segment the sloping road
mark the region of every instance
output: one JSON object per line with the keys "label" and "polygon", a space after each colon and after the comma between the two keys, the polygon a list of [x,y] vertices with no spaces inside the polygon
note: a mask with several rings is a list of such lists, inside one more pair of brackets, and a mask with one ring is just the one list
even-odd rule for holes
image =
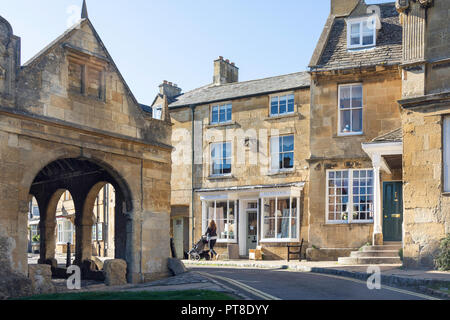
{"label": "sloping road", "polygon": [[256,269],[209,268],[200,267],[190,268],[190,269],[210,278],[235,290],[253,300],[272,300],[276,299],[285,300],[418,300],[437,299],[422,294],[410,291],[384,286],[379,290],[376,289],[372,290],[368,289],[366,282],[354,279],[322,274],[294,272],[278,269],[274,270]]}

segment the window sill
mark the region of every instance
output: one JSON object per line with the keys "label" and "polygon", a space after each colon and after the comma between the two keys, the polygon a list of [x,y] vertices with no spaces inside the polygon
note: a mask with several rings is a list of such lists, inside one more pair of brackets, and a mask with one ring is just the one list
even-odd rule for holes
{"label": "window sill", "polygon": [[277,170],[272,170],[267,173],[267,176],[271,176],[284,175],[291,174],[295,172],[295,168],[291,169]]}
{"label": "window sill", "polygon": [[370,220],[365,220],[363,221],[354,221],[350,222],[344,221],[328,221],[327,220],[326,225],[341,225],[343,226],[348,225],[352,225],[369,224],[374,224],[374,221]]}
{"label": "window sill", "polygon": [[349,137],[362,136],[366,135],[362,132],[358,132],[356,133],[339,133],[333,136],[333,138],[342,138]]}
{"label": "window sill", "polygon": [[450,192],[444,192],[443,191],[442,196],[446,197],[450,197]]}
{"label": "window sill", "polygon": [[298,118],[300,117],[300,113],[296,112],[292,113],[282,115],[270,116],[264,119],[266,121],[274,121],[282,119],[294,118]]}
{"label": "window sill", "polygon": [[237,240],[223,240],[217,239],[216,243],[219,244],[237,244]]}
{"label": "window sill", "polygon": [[226,127],[233,126],[237,125],[237,122],[235,121],[230,121],[230,122],[214,124],[210,124],[206,126],[207,129],[216,128]]}
{"label": "window sill", "polygon": [[235,179],[234,175],[220,175],[216,176],[210,176],[206,178],[209,180],[222,180],[231,179]]}
{"label": "window sill", "polygon": [[297,239],[262,239],[258,242],[263,243],[285,243],[298,242],[301,240]]}

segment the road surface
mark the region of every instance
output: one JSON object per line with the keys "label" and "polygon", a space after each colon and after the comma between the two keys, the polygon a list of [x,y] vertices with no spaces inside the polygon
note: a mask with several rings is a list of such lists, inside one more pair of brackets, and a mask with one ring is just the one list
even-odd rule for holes
{"label": "road surface", "polygon": [[277,269],[236,269],[219,267],[215,268],[211,267],[193,267],[189,269],[198,272],[235,290],[253,300],[274,300],[278,299],[283,300],[417,300],[436,299],[431,297],[415,292],[382,285],[381,289],[370,290],[365,281],[335,276],[312,273],[292,272],[292,271]]}

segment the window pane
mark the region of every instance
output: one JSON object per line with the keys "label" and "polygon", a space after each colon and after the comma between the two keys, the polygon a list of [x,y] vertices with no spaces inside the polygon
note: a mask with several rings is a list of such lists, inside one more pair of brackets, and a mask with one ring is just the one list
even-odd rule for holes
{"label": "window pane", "polygon": [[290,113],[294,112],[294,108],[295,102],[294,95],[289,95],[288,98],[288,112]]}
{"label": "window pane", "polygon": [[356,35],[358,34],[359,36],[360,30],[360,23],[353,23],[355,24],[351,24],[351,33],[352,35]]}
{"label": "window pane", "polygon": [[275,238],[275,199],[264,199],[264,206],[263,211],[264,215],[263,220],[263,237],[266,239],[271,239]]}
{"label": "window pane", "polygon": [[232,106],[230,103],[228,106],[227,104],[227,110],[226,108],[227,112],[226,119],[227,122],[232,120]]}
{"label": "window pane", "polygon": [[226,158],[230,158],[231,156],[231,143],[224,143],[223,148],[223,157]]}
{"label": "window pane", "polygon": [[283,114],[287,112],[287,97],[285,96],[281,97],[280,98],[280,107],[279,114]]}
{"label": "window pane", "polygon": [[216,207],[216,220],[215,220],[217,227],[217,233],[218,239],[226,239],[225,225],[226,221],[225,222],[227,211],[227,202],[217,202]]}
{"label": "window pane", "polygon": [[212,123],[218,123],[219,119],[219,107],[215,106],[214,108],[213,106],[212,113]]}
{"label": "window pane", "polygon": [[290,153],[286,153],[280,154],[280,167],[284,169],[289,169],[293,168],[294,158],[294,153],[292,152],[288,152]]}
{"label": "window pane", "polygon": [[222,174],[231,174],[231,170],[232,166],[231,163],[231,159],[225,159],[223,163],[223,170]]}
{"label": "window pane", "polygon": [[368,34],[370,35],[364,35],[363,38],[363,44],[364,46],[369,45],[375,44],[374,43],[374,38],[373,34]]}
{"label": "window pane", "polygon": [[278,113],[278,97],[273,97],[271,100],[271,114],[273,115],[277,115]]}
{"label": "window pane", "polygon": [[347,87],[340,87],[340,108],[343,109],[347,109],[351,107],[351,87],[349,86],[345,86]]}
{"label": "window pane", "polygon": [[294,151],[294,136],[284,136],[282,140],[282,152],[290,151]]}
{"label": "window pane", "polygon": [[351,95],[352,93],[352,100],[351,107],[354,108],[361,108],[362,106],[362,96],[363,94],[361,85],[356,85],[358,86],[352,86]]}
{"label": "window pane", "polygon": [[222,106],[221,108],[220,106],[219,115],[219,122],[221,123],[226,122],[226,108]]}
{"label": "window pane", "polygon": [[355,132],[362,132],[362,109],[358,109],[360,110],[354,110],[352,113],[352,127],[353,125],[352,131]]}
{"label": "window pane", "polygon": [[212,144],[211,147],[211,155],[212,159],[218,159],[220,157],[220,153],[221,145],[219,144]]}
{"label": "window pane", "polygon": [[347,133],[351,132],[351,111],[349,110],[345,111],[341,111],[341,132],[343,133]]}
{"label": "window pane", "polygon": [[444,120],[444,128],[443,132],[444,136],[444,169],[444,188],[445,192],[450,192],[450,118],[448,115]]}
{"label": "window pane", "polygon": [[351,45],[359,45],[360,43],[360,37],[359,35],[357,36],[351,36]]}

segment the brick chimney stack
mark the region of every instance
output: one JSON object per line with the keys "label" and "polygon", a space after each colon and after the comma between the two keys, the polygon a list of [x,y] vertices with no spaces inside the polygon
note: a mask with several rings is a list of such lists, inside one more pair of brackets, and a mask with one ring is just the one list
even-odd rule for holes
{"label": "brick chimney stack", "polygon": [[216,85],[220,85],[230,83],[239,82],[239,69],[234,62],[229,63],[231,62],[227,59],[226,61],[221,55],[217,60],[214,61],[214,72],[213,83]]}
{"label": "brick chimney stack", "polygon": [[169,98],[169,99],[177,96],[181,94],[182,90],[182,89],[177,86],[177,84],[174,84],[171,82],[166,81],[168,80],[164,80],[162,84],[159,86],[160,90],[160,94],[165,95]]}
{"label": "brick chimney stack", "polygon": [[331,14],[337,16],[337,17],[344,16],[348,16],[354,10],[361,0],[331,0]]}

